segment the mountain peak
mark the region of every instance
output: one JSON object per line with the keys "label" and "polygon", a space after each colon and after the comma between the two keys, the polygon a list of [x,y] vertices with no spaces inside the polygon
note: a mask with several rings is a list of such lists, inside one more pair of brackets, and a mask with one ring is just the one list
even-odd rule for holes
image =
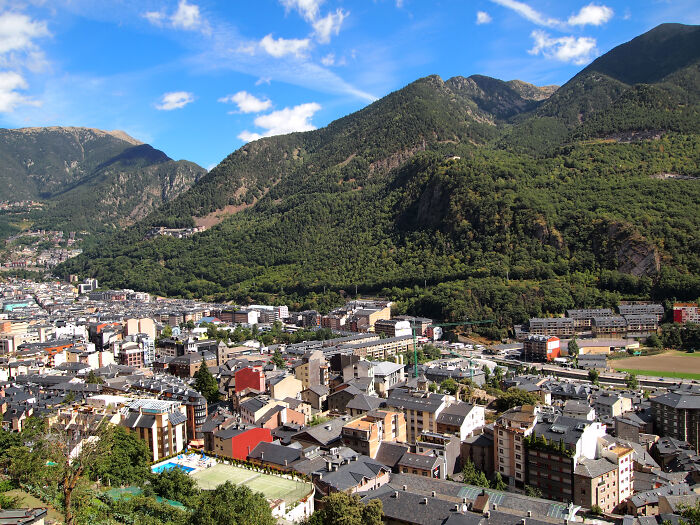
{"label": "mountain peak", "polygon": [[658,26],[626,43],[619,45],[594,61],[573,78],[584,76],[593,72],[600,73],[626,84],[656,83],[678,70],[686,67],[700,60],[700,26],[666,23]]}

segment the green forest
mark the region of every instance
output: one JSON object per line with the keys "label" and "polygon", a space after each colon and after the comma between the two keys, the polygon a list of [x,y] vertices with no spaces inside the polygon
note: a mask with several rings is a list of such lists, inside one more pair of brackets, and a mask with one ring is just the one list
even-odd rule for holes
{"label": "green forest", "polygon": [[[599,58],[551,96],[534,86],[477,76],[443,81],[434,75],[420,80],[320,130],[261,139],[234,152],[186,192],[122,233],[96,238],[83,255],[60,266],[60,273],[96,277],[106,286],[134,288],[168,296],[288,304],[290,308],[327,310],[352,295],[381,295],[396,301],[396,313],[415,313],[439,319],[492,318],[498,322],[485,329],[499,336],[507,325],[574,307],[615,306],[621,299],[694,300],[700,297],[700,62],[696,48],[688,47],[666,67],[657,63],[662,50],[698,38],[699,31],[691,26],[663,25]],[[222,214],[219,224],[189,239],[143,239],[151,226],[191,226],[199,216]],[[658,68],[632,78],[625,61],[643,51]]]}

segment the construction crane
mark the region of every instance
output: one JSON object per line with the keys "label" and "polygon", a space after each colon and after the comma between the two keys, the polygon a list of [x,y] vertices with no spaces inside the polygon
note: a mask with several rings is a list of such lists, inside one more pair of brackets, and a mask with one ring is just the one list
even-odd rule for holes
{"label": "construction crane", "polygon": [[[483,324],[488,324],[496,321],[492,319],[487,320],[465,321],[456,322],[444,323],[437,323],[428,325],[428,328],[442,327],[457,326],[469,326]],[[417,337],[416,332],[415,325],[411,324],[413,339],[414,361],[414,377],[418,377],[417,348]],[[459,357],[463,357],[458,354],[457,355]]]}

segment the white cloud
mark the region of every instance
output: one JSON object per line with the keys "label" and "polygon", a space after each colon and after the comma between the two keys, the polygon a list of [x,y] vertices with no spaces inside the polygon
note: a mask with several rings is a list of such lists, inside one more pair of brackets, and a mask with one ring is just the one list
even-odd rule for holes
{"label": "white cloud", "polygon": [[161,98],[161,102],[156,105],[156,109],[161,110],[168,111],[181,108],[194,101],[194,97],[193,93],[182,91],[174,92],[165,93]]}
{"label": "white cloud", "polygon": [[151,24],[160,27],[169,26],[174,28],[192,31],[199,30],[208,31],[208,25],[201,15],[199,5],[187,3],[187,0],[180,0],[178,4],[177,10],[170,15],[163,11],[155,11],[143,13],[143,17],[147,19]]}
{"label": "white cloud", "polygon": [[270,85],[272,79],[269,77],[260,77],[255,83],[256,87],[257,86],[264,84]]}
{"label": "white cloud", "polygon": [[330,67],[328,66],[333,66],[335,63],[335,57],[334,53],[330,53],[325,56],[321,58],[321,63],[325,66]]}
{"label": "white cloud", "polygon": [[143,17],[147,19],[152,25],[158,26],[162,26],[167,19],[167,16],[162,12],[157,11],[155,12],[147,12],[143,14]]}
{"label": "white cloud", "polygon": [[404,0],[396,0],[396,7],[398,8],[402,8],[404,5]]}
{"label": "white cloud", "polygon": [[510,9],[514,11],[524,18],[538,25],[549,27],[561,27],[565,25],[561,20],[549,17],[537,11],[527,4],[516,0],[490,0],[497,4]]}
{"label": "white cloud", "polygon": [[192,30],[198,28],[202,22],[199,7],[194,4],[188,4],[186,0],[180,0],[177,11],[173,15],[171,19],[174,27],[176,27],[188,30]]}
{"label": "white cloud", "polygon": [[317,20],[312,24],[318,41],[321,43],[329,43],[332,35],[338,36],[343,22],[348,15],[348,13],[339,8],[334,14],[330,13],[325,17]]}
{"label": "white cloud", "polygon": [[246,130],[244,130],[237,136],[239,139],[245,142],[249,142],[263,138],[263,135],[256,133],[252,133]]}
{"label": "white cloud", "polygon": [[310,43],[309,39],[286,39],[282,38],[274,39],[271,34],[267,34],[260,42],[261,47],[269,54],[277,58],[292,54],[301,58],[310,47]]}
{"label": "white cloud", "polygon": [[612,9],[603,5],[592,4],[582,7],[578,14],[571,16],[568,20],[568,25],[577,25],[581,26],[588,25],[593,25],[598,26],[603,24],[610,20],[614,13]]}
{"label": "white cloud", "polygon": [[254,121],[255,125],[266,130],[262,133],[255,133],[245,130],[238,135],[238,138],[247,142],[263,137],[302,131],[309,131],[317,128],[311,123],[311,119],[315,113],[322,108],[318,103],[313,102],[295,106],[291,108],[287,108],[257,117]]}
{"label": "white cloud", "polygon": [[36,45],[35,40],[44,37],[50,36],[46,22],[33,20],[25,14],[14,12],[5,12],[0,15],[0,67],[7,69],[0,72],[0,113],[11,113],[18,106],[23,105],[40,106],[41,102],[27,96],[21,92],[30,88],[21,70],[27,69],[35,71],[42,69],[45,64],[44,54],[40,48]]}
{"label": "white cloud", "polygon": [[28,88],[28,84],[18,72],[7,72],[0,72],[0,112],[5,113],[11,112],[19,105],[28,105],[41,106],[40,102],[31,99],[20,93],[18,90],[24,90]]}
{"label": "white cloud", "polygon": [[250,94],[245,91],[241,91],[232,95],[228,95],[217,100],[223,103],[235,103],[241,113],[259,113],[267,110],[272,107],[272,102],[268,99],[260,99],[251,94]]}
{"label": "white cloud", "polygon": [[323,0],[280,0],[287,10],[296,9],[307,22],[313,22],[318,18],[320,10],[320,6],[323,2]]}
{"label": "white cloud", "polygon": [[280,3],[289,11],[293,9],[297,11],[302,17],[307,22],[313,27],[315,36],[319,43],[325,44],[329,43],[332,35],[338,36],[343,22],[350,13],[339,8],[334,13],[330,12],[322,18],[320,12],[320,7],[324,0],[280,0]]}
{"label": "white cloud", "polygon": [[567,36],[558,38],[553,38],[543,30],[535,30],[530,34],[534,41],[534,46],[527,52],[533,55],[537,55],[542,54],[543,57],[555,59],[564,62],[570,62],[579,65],[587,63],[597,54],[596,42],[595,38]]}
{"label": "white cloud", "polygon": [[483,11],[478,11],[477,13],[476,24],[478,25],[487,24],[493,21],[491,17],[487,12]]}
{"label": "white cloud", "polygon": [[12,51],[26,51],[36,48],[32,40],[49,35],[46,23],[34,21],[24,14],[7,12],[0,15],[0,55]]}

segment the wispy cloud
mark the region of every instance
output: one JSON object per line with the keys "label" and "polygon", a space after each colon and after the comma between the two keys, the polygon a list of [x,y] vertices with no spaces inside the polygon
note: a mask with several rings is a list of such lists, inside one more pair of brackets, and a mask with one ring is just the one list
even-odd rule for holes
{"label": "wispy cloud", "polygon": [[324,0],[280,0],[280,3],[285,7],[287,11],[296,10],[306,22],[310,24],[314,30],[314,35],[319,43],[326,44],[330,42],[332,36],[339,34],[343,22],[350,13],[340,8],[336,9],[335,13],[329,12],[326,16],[321,16],[320,7]]}
{"label": "wispy cloud", "polygon": [[487,24],[491,22],[492,22],[492,18],[487,12],[483,11],[479,11],[477,12],[476,23],[478,25]]}
{"label": "wispy cloud", "polygon": [[325,66],[330,67],[328,66],[333,66],[335,63],[335,55],[334,53],[330,53],[321,58],[321,63]]}
{"label": "wispy cloud", "polygon": [[293,55],[297,57],[303,57],[310,47],[310,43],[309,39],[295,39],[273,38],[271,34],[267,34],[260,42],[260,45],[265,52],[274,57],[279,58],[289,55]]}
{"label": "wispy cloud", "polygon": [[555,59],[564,62],[568,62],[580,65],[586,64],[597,54],[596,41],[594,38],[586,37],[578,37],[568,36],[556,38],[552,38],[549,34],[542,30],[535,30],[530,34],[534,41],[534,45],[528,52],[533,55],[541,55],[547,58]]}
{"label": "wispy cloud", "polygon": [[562,27],[566,24],[559,19],[547,16],[544,14],[539,12],[526,3],[515,0],[491,0],[492,2],[512,10],[525,19],[537,25],[553,28],[556,27]]}
{"label": "wispy cloud", "polygon": [[589,5],[582,7],[580,11],[576,14],[571,16],[568,20],[568,24],[574,26],[581,26],[590,25],[599,26],[607,22],[612,18],[614,13],[612,9],[606,6],[602,5],[589,4]]}
{"label": "wispy cloud", "polygon": [[313,130],[317,128],[311,123],[311,119],[315,113],[322,108],[318,103],[313,102],[295,106],[291,108],[287,108],[257,117],[254,121],[255,126],[265,129],[265,131],[258,133],[245,130],[238,135],[240,139],[247,142],[264,137],[290,133],[293,132]]}
{"label": "wispy cloud", "polygon": [[313,22],[313,26],[317,40],[322,44],[326,44],[330,42],[332,36],[337,36],[339,33],[343,22],[348,15],[348,13],[339,8],[335,13],[329,13],[328,15]]}
{"label": "wispy cloud", "polygon": [[143,15],[150,23],[159,27],[170,27],[190,31],[195,31],[200,30],[205,31],[209,31],[209,25],[203,17],[201,13],[198,5],[189,3],[185,0],[180,0],[177,9],[169,15],[165,10],[145,12]]}
{"label": "wispy cloud", "polygon": [[166,93],[162,96],[159,104],[156,104],[156,109],[164,111],[168,111],[182,108],[188,104],[192,103],[194,101],[194,97],[193,93],[182,91],[175,92],[170,92]]}
{"label": "wispy cloud", "polygon": [[578,26],[593,25],[598,26],[607,22],[612,18],[614,11],[609,7],[592,3],[582,7],[578,13],[572,15],[565,21],[547,15],[534,9],[527,3],[516,0],[490,0],[494,3],[512,10],[525,19],[537,25],[555,29],[565,30],[573,26]]}
{"label": "wispy cloud", "polygon": [[259,113],[267,110],[272,107],[272,102],[268,99],[260,99],[245,91],[239,91],[239,92],[218,99],[218,102],[225,103],[235,103],[238,107],[239,113]]}
{"label": "wispy cloud", "polygon": [[289,11],[293,9],[297,10],[302,17],[308,22],[312,22],[318,18],[320,11],[320,6],[323,2],[323,0],[280,0],[280,3]]}

